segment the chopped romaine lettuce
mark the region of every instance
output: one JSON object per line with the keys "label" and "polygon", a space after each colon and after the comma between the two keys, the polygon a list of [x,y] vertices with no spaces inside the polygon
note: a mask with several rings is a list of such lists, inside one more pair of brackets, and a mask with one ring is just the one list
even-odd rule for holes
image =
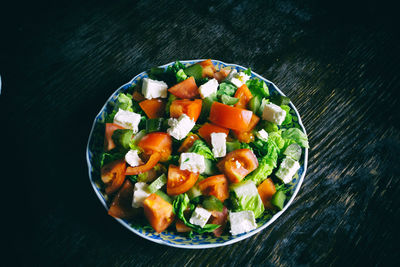
{"label": "chopped romaine lettuce", "polygon": [[188,77],[184,71],[185,70],[181,69],[176,73],[176,78],[178,83],[183,81],[187,79]]}
{"label": "chopped romaine lettuce", "polygon": [[189,152],[197,153],[198,154],[204,156],[205,159],[207,159],[215,161],[215,158],[211,150],[204,141],[200,140],[196,140],[188,151]]}
{"label": "chopped romaine lettuce", "polygon": [[256,170],[255,170],[246,177],[246,180],[251,180],[256,184],[258,185],[263,181],[268,178],[268,177],[272,172],[275,167],[277,167],[277,163],[278,159],[279,149],[274,141],[269,138],[267,142],[262,142],[264,141],[259,140],[255,143],[259,144],[260,143],[265,145],[261,147],[261,151],[265,151],[265,147],[267,151],[267,152],[259,161],[259,165]]}
{"label": "chopped romaine lettuce", "polygon": [[247,86],[251,92],[253,96],[268,97],[269,95],[269,90],[267,85],[264,81],[257,79],[251,79],[246,82],[246,84]]}
{"label": "chopped romaine lettuce", "polygon": [[235,93],[237,89],[238,88],[234,85],[226,82],[222,82],[219,86],[219,88],[217,92],[217,96],[227,95],[229,96],[233,96]]}
{"label": "chopped romaine lettuce", "polygon": [[256,218],[260,217],[264,211],[264,206],[259,194],[256,186],[254,182],[250,180],[246,180],[239,183],[233,184],[230,186],[231,196],[231,201],[233,205],[233,211],[242,211],[246,210],[253,211]]}
{"label": "chopped romaine lettuce", "polygon": [[303,133],[300,129],[296,128],[289,128],[291,129],[284,130],[282,133],[282,138],[287,139],[291,139],[304,148],[309,148],[308,140],[307,135]]}

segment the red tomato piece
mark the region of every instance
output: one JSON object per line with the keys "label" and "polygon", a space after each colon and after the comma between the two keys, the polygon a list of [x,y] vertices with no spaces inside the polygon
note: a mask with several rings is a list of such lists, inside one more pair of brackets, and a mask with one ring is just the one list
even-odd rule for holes
{"label": "red tomato piece", "polygon": [[226,155],[225,158],[218,162],[217,166],[221,172],[222,172],[227,176],[231,183],[237,183],[241,181],[247,175],[258,167],[258,161],[256,157],[253,152],[249,149],[239,149],[231,152]]}
{"label": "red tomato piece", "polygon": [[158,118],[163,116],[165,109],[165,102],[160,99],[153,99],[149,100],[145,100],[139,103],[139,105],[145,113],[149,118],[150,119]]}
{"label": "red tomato piece", "polygon": [[112,203],[108,211],[108,214],[116,218],[126,219],[130,219],[134,217],[140,213],[140,209],[134,208],[132,206],[133,190],[133,186],[131,182],[127,179],[124,183],[123,185],[114,198]]}
{"label": "red tomato piece", "polygon": [[159,152],[161,156],[160,161],[163,162],[167,161],[172,151],[172,140],[170,135],[166,133],[162,132],[153,132],[155,133],[150,133],[146,135],[142,138],[138,144],[139,147],[143,149],[146,154],[151,154],[157,152]]}
{"label": "red tomato piece", "polygon": [[239,99],[239,101],[233,106],[240,108],[246,109],[247,107],[247,105],[251,98],[253,97],[249,89],[246,84],[243,84],[242,86],[238,88],[234,96],[234,97]]}
{"label": "red tomato piece", "polygon": [[212,211],[212,215],[209,222],[211,224],[216,224],[221,225],[221,226],[213,231],[213,232],[216,237],[220,237],[224,230],[226,226],[228,215],[228,210],[224,205],[223,211],[221,212],[216,211]]}
{"label": "red tomato piece", "polygon": [[125,174],[128,175],[135,175],[146,172],[154,168],[160,159],[161,158],[161,154],[157,152],[154,152],[150,157],[148,161],[144,164],[139,166],[134,167],[130,167],[126,168],[126,170]]}
{"label": "red tomato piece", "polygon": [[115,130],[120,129],[124,129],[123,127],[113,123],[106,123],[105,128],[105,133],[104,146],[106,151],[112,150],[116,146],[113,140],[112,141],[112,136]]}
{"label": "red tomato piece", "polygon": [[276,192],[276,189],[273,181],[269,178],[265,180],[258,186],[258,192],[263,202],[265,208],[270,209],[274,209],[273,205],[271,204],[271,200],[273,196]]}
{"label": "red tomato piece", "polygon": [[119,160],[110,163],[102,167],[101,172],[101,177],[102,181],[106,184],[106,188],[105,190],[107,195],[109,195],[117,191],[122,185],[125,179],[125,176],[126,164],[125,160]]}
{"label": "red tomato piece", "polygon": [[211,133],[215,132],[218,133],[224,133],[228,135],[229,131],[228,129],[212,124],[208,123],[206,123],[201,127],[199,128],[198,132],[200,136],[204,139],[210,144],[211,142]]}
{"label": "red tomato piece", "polygon": [[168,175],[167,186],[167,191],[168,195],[178,195],[186,192],[195,185],[196,182],[199,176],[199,174],[198,173],[194,173],[187,170],[182,170],[178,167],[173,165],[169,165]]}
{"label": "red tomato piece", "polygon": [[197,98],[199,95],[199,91],[195,81],[194,77],[189,77],[189,78],[175,85],[168,89],[169,92],[179,98],[186,99],[190,99]]}
{"label": "red tomato piece", "polygon": [[179,153],[185,152],[189,150],[192,146],[195,141],[199,139],[198,135],[190,133],[185,139],[182,143],[178,150]]}
{"label": "red tomato piece", "polygon": [[144,213],[150,224],[155,231],[159,233],[163,231],[172,223],[174,219],[173,206],[155,193],[154,193],[145,199],[143,203]]}
{"label": "red tomato piece", "polygon": [[219,199],[223,203],[229,196],[228,181],[225,175],[221,174],[209,177],[203,180],[198,183],[199,188],[202,192],[203,195],[212,195]]}
{"label": "red tomato piece", "polygon": [[200,99],[196,99],[192,101],[187,99],[184,99],[180,100],[175,100],[171,103],[170,110],[170,116],[174,118],[178,118],[183,114],[185,114],[190,117],[193,121],[197,121],[198,117],[200,116],[202,105],[202,100]]}
{"label": "red tomato piece", "polygon": [[248,110],[229,106],[218,102],[214,102],[211,107],[210,113],[209,117],[210,121],[220,126],[231,129],[240,131],[244,131],[248,129],[251,119],[253,112]]}

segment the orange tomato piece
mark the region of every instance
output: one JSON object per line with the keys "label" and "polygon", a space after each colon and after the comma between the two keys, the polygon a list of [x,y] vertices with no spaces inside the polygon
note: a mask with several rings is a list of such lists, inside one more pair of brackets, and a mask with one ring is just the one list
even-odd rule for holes
{"label": "orange tomato piece", "polygon": [[185,152],[189,150],[189,148],[191,148],[194,142],[200,138],[195,134],[190,133],[185,139],[182,143],[178,150],[179,153]]}
{"label": "orange tomato piece", "polygon": [[160,99],[152,99],[148,100],[145,100],[139,103],[139,105],[145,113],[149,118],[150,119],[158,118],[163,116],[165,109],[165,102]]}
{"label": "orange tomato piece", "polygon": [[169,165],[168,175],[167,182],[167,191],[168,195],[178,195],[186,192],[191,188],[194,186],[198,179],[199,175],[198,173],[194,173],[187,170],[182,170],[177,166],[173,165]]}
{"label": "orange tomato piece", "polygon": [[138,144],[139,147],[143,149],[146,154],[151,154],[157,152],[159,152],[161,156],[160,161],[163,162],[167,161],[172,151],[172,140],[170,135],[166,133],[162,132],[154,132],[146,135],[142,138]]}
{"label": "orange tomato piece", "polygon": [[214,73],[214,78],[218,80],[218,82],[222,82],[228,75],[230,71],[231,70],[224,69],[224,68],[219,71]]}
{"label": "orange tomato piece", "polygon": [[231,152],[226,155],[225,158],[218,162],[217,166],[221,172],[225,174],[231,183],[237,183],[241,181],[247,175],[258,167],[258,161],[256,157],[253,152],[249,149],[239,149]]}
{"label": "orange tomato piece", "polygon": [[219,199],[223,203],[229,196],[228,181],[225,175],[221,174],[209,177],[199,182],[198,185],[199,189],[201,190],[203,195],[212,195]]}
{"label": "orange tomato piece", "polygon": [[259,121],[261,119],[253,113],[248,129],[245,131],[241,131],[233,130],[237,138],[240,142],[243,142],[248,143],[254,141],[255,138],[253,133],[252,131]]}
{"label": "orange tomato piece", "polygon": [[220,126],[231,129],[240,131],[244,131],[248,129],[251,119],[253,112],[245,109],[234,107],[217,102],[214,102],[211,107],[210,113],[209,117],[210,121]]}
{"label": "orange tomato piece", "polygon": [[224,133],[228,135],[229,131],[228,129],[212,124],[208,123],[205,123],[203,126],[198,129],[198,132],[200,136],[204,139],[210,144],[211,142],[211,133],[215,132],[218,133]]}
{"label": "orange tomato piece", "polygon": [[133,190],[133,186],[131,182],[127,179],[124,183],[123,185],[114,198],[112,203],[108,211],[108,214],[113,217],[117,218],[126,219],[130,219],[134,217],[139,214],[140,210],[132,207]]}
{"label": "orange tomato piece", "polygon": [[144,200],[143,204],[144,212],[145,216],[155,231],[159,233],[165,230],[172,223],[174,219],[173,206],[155,193],[153,193],[148,197]]}
{"label": "orange tomato piece", "polygon": [[234,96],[234,97],[239,99],[239,101],[233,106],[240,108],[246,109],[247,107],[247,105],[251,98],[253,97],[249,89],[246,84],[243,84],[242,86],[238,88]]}
{"label": "orange tomato piece", "polygon": [[273,196],[276,192],[276,189],[273,181],[269,178],[265,180],[258,186],[258,192],[263,202],[265,208],[270,209],[274,209],[273,205],[271,204],[271,200]]}
{"label": "orange tomato piece", "polygon": [[202,100],[200,99],[196,99],[192,101],[187,99],[184,99],[180,100],[175,100],[171,103],[170,110],[170,116],[174,118],[178,118],[183,114],[185,114],[190,117],[193,121],[197,121],[198,117],[200,116],[202,105]]}
{"label": "orange tomato piece", "polygon": [[221,225],[221,226],[213,231],[213,232],[216,237],[220,237],[224,230],[226,226],[228,215],[228,209],[224,206],[223,210],[222,212],[216,211],[212,211],[212,215],[210,219],[210,224],[216,224]]}
{"label": "orange tomato piece", "polygon": [[125,176],[126,164],[125,160],[119,160],[110,163],[102,167],[101,172],[101,177],[102,181],[106,184],[106,186],[105,190],[107,195],[109,195],[117,191],[122,185],[125,179]]}
{"label": "orange tomato piece", "polygon": [[207,59],[207,60],[197,63],[203,67],[202,75],[203,79],[205,77],[213,78],[214,77],[214,73],[216,69],[215,68],[211,60],[212,59]]}
{"label": "orange tomato piece", "polygon": [[137,101],[135,102],[140,102],[144,100],[145,100],[144,96],[140,93],[136,91],[134,91],[132,95],[133,100]]}
{"label": "orange tomato piece", "polygon": [[175,225],[177,232],[190,232],[191,230],[191,228],[187,226],[179,219],[177,219],[175,223]]}
{"label": "orange tomato piece", "polygon": [[189,78],[175,85],[168,89],[169,92],[179,98],[186,99],[190,99],[197,98],[199,95],[199,91],[195,81],[194,77],[189,77]]}
{"label": "orange tomato piece", "polygon": [[115,130],[120,129],[124,129],[123,127],[113,123],[106,123],[105,128],[105,133],[104,146],[106,151],[112,150],[116,146],[113,140],[112,141],[112,136]]}
{"label": "orange tomato piece", "polygon": [[148,160],[145,164],[134,167],[130,167],[126,168],[126,170],[125,174],[128,175],[135,175],[146,172],[154,168],[155,166],[159,161],[161,157],[161,154],[157,152],[156,152],[152,154]]}

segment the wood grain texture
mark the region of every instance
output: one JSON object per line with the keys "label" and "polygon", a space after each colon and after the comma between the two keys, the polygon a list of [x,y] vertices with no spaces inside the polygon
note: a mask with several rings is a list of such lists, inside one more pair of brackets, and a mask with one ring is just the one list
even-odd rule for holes
{"label": "wood grain texture", "polygon": [[[13,227],[7,236],[12,263],[25,265],[138,266],[158,265],[197,266],[261,265],[265,266],[332,265],[395,265],[399,263],[397,245],[399,237],[400,171],[399,52],[392,7],[375,2],[322,4],[317,1],[216,1],[208,3],[201,1],[184,2],[126,1],[102,1],[42,3],[16,3],[6,9],[9,16],[2,17],[3,37],[0,46],[0,73],[3,85],[0,101],[5,143],[6,160],[1,162],[11,170],[19,170],[19,174],[8,174],[10,184],[4,195],[5,211]],[[85,156],[85,147],[93,118],[113,91],[143,70],[178,59],[211,58],[251,67],[254,71],[271,80],[288,95],[299,110],[310,139],[309,168],[302,187],[291,207],[269,228],[248,239],[230,246],[205,250],[184,250],[153,244],[129,232],[107,215],[89,184]]]}

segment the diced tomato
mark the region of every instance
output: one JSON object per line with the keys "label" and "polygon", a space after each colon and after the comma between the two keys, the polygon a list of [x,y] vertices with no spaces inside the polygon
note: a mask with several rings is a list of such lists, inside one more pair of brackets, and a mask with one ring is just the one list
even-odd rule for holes
{"label": "diced tomato", "polygon": [[255,138],[253,133],[252,131],[259,121],[260,120],[258,116],[257,116],[253,113],[248,129],[245,131],[241,131],[233,130],[237,138],[240,142],[249,143],[253,141],[254,141]]}
{"label": "diced tomato", "polygon": [[165,111],[165,102],[160,99],[153,99],[149,100],[145,100],[139,103],[140,106],[147,116],[151,119],[162,117]]}
{"label": "diced tomato", "polygon": [[157,164],[161,157],[161,154],[158,152],[154,152],[150,157],[146,163],[142,165],[134,167],[128,167],[126,170],[125,174],[128,175],[135,175],[146,172],[150,170],[155,167],[156,163]]}
{"label": "diced tomato", "polygon": [[167,186],[167,191],[168,195],[178,195],[186,192],[191,188],[192,188],[198,179],[199,175],[198,173],[194,173],[187,170],[182,170],[178,167],[173,165],[169,165],[168,175]]}
{"label": "diced tomato", "polygon": [[223,203],[229,196],[228,181],[225,175],[221,174],[209,177],[203,180],[198,183],[199,188],[202,192],[203,195],[212,195],[219,199]]}
{"label": "diced tomato", "polygon": [[216,133],[224,133],[228,135],[229,131],[228,129],[212,124],[208,123],[206,123],[201,127],[199,128],[198,132],[200,136],[204,139],[210,144],[211,142],[211,133],[215,132]]}
{"label": "diced tomato", "polygon": [[205,77],[213,78],[215,70],[215,68],[211,60],[212,59],[207,59],[207,60],[197,63],[203,67],[202,77],[204,78]]}
{"label": "diced tomato", "polygon": [[239,101],[233,106],[240,108],[246,109],[247,107],[247,105],[251,98],[253,97],[249,89],[246,84],[243,84],[242,86],[238,88],[234,96],[234,97],[239,99]]}
{"label": "diced tomato", "polygon": [[169,92],[179,98],[186,99],[190,99],[197,98],[199,95],[199,91],[195,81],[194,77],[189,77],[189,78],[175,85],[168,89]]}
{"label": "diced tomato", "polygon": [[126,164],[125,160],[119,160],[110,163],[102,167],[101,172],[101,177],[102,181],[106,184],[106,188],[105,190],[107,195],[109,195],[117,191],[122,185],[125,179],[125,176]]}
{"label": "diced tomato", "polygon": [[124,129],[123,127],[113,123],[106,123],[105,128],[105,133],[104,146],[106,151],[108,151],[112,149],[116,146],[113,140],[112,141],[112,136],[115,130],[120,129]]}
{"label": "diced tomato", "polygon": [[132,95],[133,100],[137,101],[135,102],[140,102],[144,100],[145,100],[144,96],[140,93],[136,91],[134,91]]}
{"label": "diced tomato", "polygon": [[273,196],[276,192],[276,189],[273,181],[269,178],[265,180],[258,186],[258,192],[263,202],[265,208],[270,209],[274,209],[273,205],[271,204],[271,200]]}
{"label": "diced tomato", "polygon": [[225,158],[218,162],[217,166],[221,172],[222,172],[227,176],[231,183],[236,183],[240,182],[243,178],[258,167],[258,161],[256,157],[253,152],[249,149],[239,149],[231,152],[226,155]]}
{"label": "diced tomato", "polygon": [[202,105],[202,100],[200,99],[196,99],[192,101],[187,99],[184,99],[180,100],[175,100],[171,103],[170,110],[170,116],[174,118],[178,118],[183,114],[185,114],[191,118],[192,120],[197,121],[198,117],[200,116]]}
{"label": "diced tomato", "polygon": [[226,226],[228,215],[228,209],[224,206],[223,210],[222,212],[216,211],[212,211],[212,215],[209,221],[210,224],[216,224],[221,225],[221,226],[213,231],[213,232],[216,237],[220,237],[224,230]]}
{"label": "diced tomato", "polygon": [[185,139],[182,143],[178,150],[179,153],[185,152],[189,150],[192,146],[195,141],[199,139],[198,135],[190,133]]}
{"label": "diced tomato", "polygon": [[144,213],[150,224],[155,231],[159,233],[163,231],[172,223],[174,219],[173,206],[161,197],[154,193],[145,199],[143,203]]}
{"label": "diced tomato", "polygon": [[130,219],[134,217],[140,213],[140,209],[134,208],[132,206],[133,190],[133,186],[131,182],[130,182],[128,178],[124,183],[123,185],[114,198],[112,203],[108,211],[109,215],[117,218],[126,219]]}
{"label": "diced tomato", "polygon": [[191,230],[191,228],[187,226],[179,219],[177,219],[175,223],[176,228],[177,232],[190,232]]}
{"label": "diced tomato", "polygon": [[211,107],[210,113],[209,117],[210,121],[220,126],[231,129],[240,131],[244,131],[248,129],[251,119],[253,112],[248,110],[234,107],[217,102],[214,102]]}
{"label": "diced tomato", "polygon": [[167,161],[172,151],[172,140],[170,135],[166,133],[162,132],[154,132],[146,135],[142,138],[138,144],[139,147],[143,149],[146,154],[151,154],[157,152],[159,152],[161,156],[160,161],[163,162]]}
{"label": "diced tomato", "polygon": [[224,68],[219,71],[214,73],[214,78],[218,80],[218,82],[222,82],[228,75],[230,71],[231,70],[224,69]]}

